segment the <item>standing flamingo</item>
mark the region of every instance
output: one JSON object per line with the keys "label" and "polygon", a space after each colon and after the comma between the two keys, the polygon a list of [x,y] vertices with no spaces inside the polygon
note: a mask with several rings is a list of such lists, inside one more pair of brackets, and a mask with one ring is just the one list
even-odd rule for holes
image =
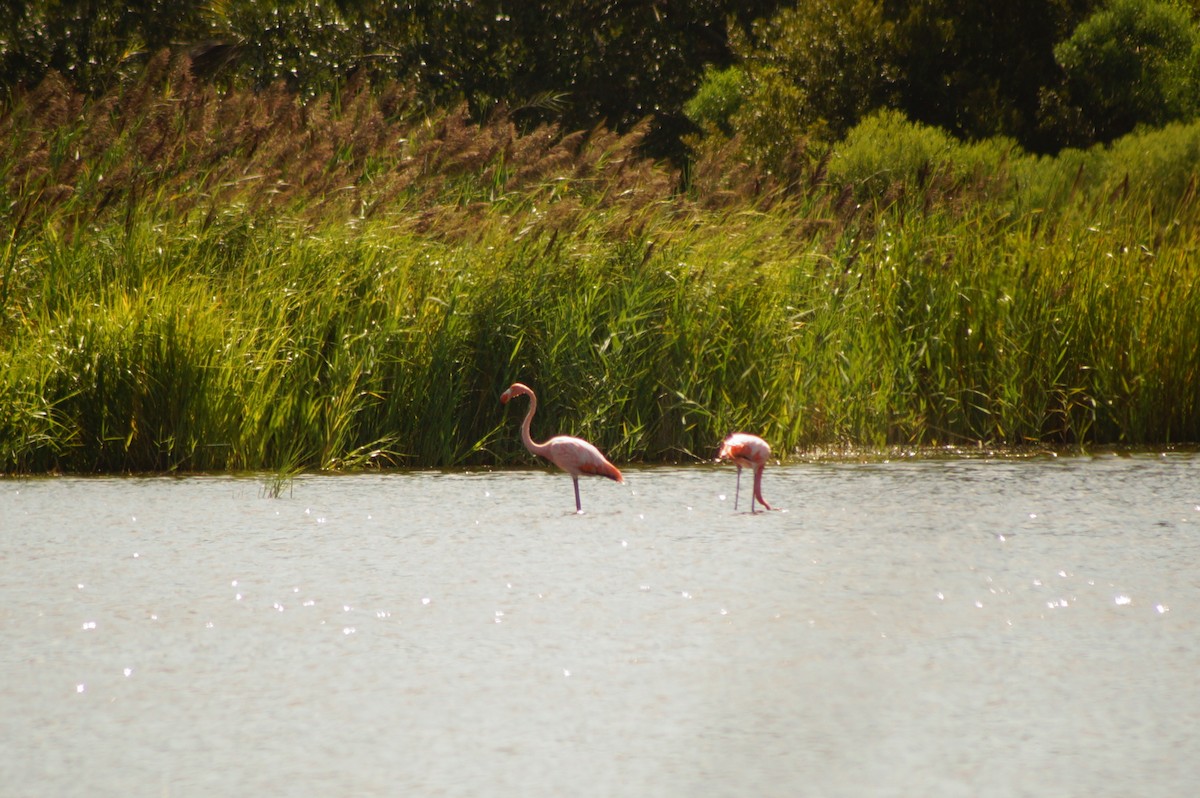
{"label": "standing flamingo", "polygon": [[738,497],[740,493],[740,477],[743,466],[752,467],[754,471],[754,484],[751,502],[751,512],[755,513],[754,502],[755,498],[768,510],[773,509],[762,496],[761,487],[763,471],[770,452],[769,444],[760,437],[745,433],[733,433],[723,441],[718,454],[718,460],[731,459],[737,466],[738,472],[735,496],[735,510],[737,509]]}
{"label": "standing flamingo", "polygon": [[500,397],[500,401],[505,404],[515,396],[524,395],[529,397],[529,407],[522,423],[521,434],[524,446],[532,454],[546,458],[571,475],[573,480],[577,513],[582,513],[578,479],[581,474],[604,476],[620,483],[624,481],[621,472],[592,444],[579,438],[565,435],[556,436],[543,443],[538,443],[533,440],[530,433],[531,420],[537,408],[537,398],[533,390],[521,383],[513,383]]}

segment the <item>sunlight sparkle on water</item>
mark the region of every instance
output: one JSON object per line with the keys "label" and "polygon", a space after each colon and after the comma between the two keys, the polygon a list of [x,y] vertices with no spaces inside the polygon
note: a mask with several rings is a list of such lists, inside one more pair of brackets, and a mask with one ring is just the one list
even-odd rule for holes
{"label": "sunlight sparkle on water", "polygon": [[[0,622],[13,652],[4,678],[5,795],[70,795],[83,775],[96,794],[126,795],[159,780],[174,793],[226,781],[268,794],[281,777],[320,793],[367,794],[390,782],[416,794],[484,794],[515,782],[532,794],[588,791],[581,771],[601,793],[687,795],[703,780],[715,795],[836,794],[971,792],[1020,793],[1031,774],[1047,794],[1189,794],[1195,762],[1168,754],[1195,748],[1198,589],[1188,530],[1200,529],[1200,453],[1187,462],[1085,457],[1047,467],[1042,459],[928,461],[909,465],[799,463],[767,474],[784,502],[801,508],[795,516],[723,511],[727,478],[702,467],[629,468],[638,492],[588,481],[592,521],[567,517],[572,488],[563,474],[487,473],[487,499],[474,473],[303,477],[295,499],[269,503],[244,475],[124,480],[27,480],[21,505],[0,503],[0,560],[12,562]],[[303,757],[288,756],[287,735],[311,726],[315,712],[333,746],[307,746]],[[881,701],[907,734],[877,745]],[[240,707],[239,727],[260,745],[230,745],[230,706]],[[140,504],[147,522],[132,529],[125,507]],[[364,506],[378,506],[382,524],[362,523]],[[248,571],[253,598],[228,569]],[[841,769],[865,750],[870,767]],[[923,604],[930,582],[943,610]],[[1084,662],[1064,682],[1061,663]],[[152,545],[147,569],[140,564],[141,543]],[[518,512],[481,519],[511,502]],[[933,721],[904,724],[932,707]]]}

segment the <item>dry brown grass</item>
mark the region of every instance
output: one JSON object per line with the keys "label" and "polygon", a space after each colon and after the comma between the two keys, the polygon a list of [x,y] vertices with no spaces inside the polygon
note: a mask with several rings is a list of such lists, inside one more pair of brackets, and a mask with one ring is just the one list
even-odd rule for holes
{"label": "dry brown grass", "polygon": [[443,234],[470,227],[469,218],[499,205],[511,213],[535,206],[551,226],[563,224],[579,207],[616,206],[631,212],[674,196],[680,181],[676,170],[643,157],[637,152],[648,123],[621,135],[601,127],[588,131],[564,131],[550,124],[523,131],[503,108],[483,122],[471,119],[465,107],[422,112],[409,92],[398,86],[373,87],[353,81],[338,95],[302,102],[282,87],[221,93],[194,77],[186,59],[171,60],[164,52],[151,62],[139,82],[92,101],[72,92],[60,78],[52,76],[31,92],[14,100],[0,117],[0,189],[11,201],[22,197],[42,219],[58,213],[85,223],[124,205],[153,199],[163,214],[179,215],[236,206],[250,213],[284,212],[312,220],[362,217],[383,212],[409,218],[420,228],[431,229],[433,219]]}

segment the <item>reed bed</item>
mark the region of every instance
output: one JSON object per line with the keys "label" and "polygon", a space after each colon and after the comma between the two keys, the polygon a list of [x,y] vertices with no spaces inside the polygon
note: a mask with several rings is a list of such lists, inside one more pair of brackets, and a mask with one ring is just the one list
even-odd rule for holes
{"label": "reed bed", "polygon": [[713,183],[682,189],[678,173],[637,157],[638,133],[520,131],[503,115],[475,124],[456,111],[416,115],[398,93],[357,90],[303,108],[281,94],[217,96],[166,62],[133,91],[87,103],[52,84],[8,107],[1,121],[0,185],[8,234],[0,264],[0,466],[5,472],[346,469],[389,466],[439,467],[525,462],[516,416],[497,397],[514,380],[530,383],[542,398],[534,436],[568,431],[591,439],[618,462],[708,459],[729,430],[755,430],[784,454],[850,446],[1171,444],[1200,441],[1200,294],[1193,182],[1168,197],[1118,178],[1083,182],[1072,158],[1009,161],[980,180],[970,169],[896,174],[864,196],[825,159],[787,186],[749,177],[744,165],[697,164]]}

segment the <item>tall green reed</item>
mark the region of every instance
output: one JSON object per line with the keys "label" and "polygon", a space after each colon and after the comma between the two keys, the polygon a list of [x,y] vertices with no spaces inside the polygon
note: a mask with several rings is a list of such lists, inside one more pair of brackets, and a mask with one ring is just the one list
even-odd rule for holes
{"label": "tall green reed", "polygon": [[[0,343],[0,467],[7,471],[267,469],[285,477],[301,469],[484,464],[527,461],[517,433],[519,410],[499,406],[498,395],[513,380],[528,382],[542,399],[534,436],[565,432],[587,436],[620,461],[707,458],[734,428],[761,433],[781,452],[832,446],[1178,442],[1200,440],[1200,358],[1192,341],[1200,319],[1194,182],[1179,180],[1175,192],[1123,179],[1118,164],[1134,150],[1067,154],[1058,162],[1020,158],[999,146],[949,154],[946,166],[911,164],[875,191],[849,190],[818,175],[767,197],[725,190],[719,201],[671,192],[669,171],[635,158],[634,140],[607,133],[518,132],[508,121],[479,126],[449,111],[423,123],[389,122],[369,94],[353,94],[305,118],[276,94],[265,99],[275,118],[241,97],[222,98],[182,88],[174,101],[148,91],[72,117],[71,100],[49,92],[39,113],[9,111],[4,128],[17,136],[0,162],[8,223]],[[144,110],[146,121],[103,143],[104,120]],[[308,152],[296,142],[332,140]],[[349,119],[370,134],[356,142]],[[49,125],[48,145],[33,141]],[[171,117],[172,104],[193,110]]]}

